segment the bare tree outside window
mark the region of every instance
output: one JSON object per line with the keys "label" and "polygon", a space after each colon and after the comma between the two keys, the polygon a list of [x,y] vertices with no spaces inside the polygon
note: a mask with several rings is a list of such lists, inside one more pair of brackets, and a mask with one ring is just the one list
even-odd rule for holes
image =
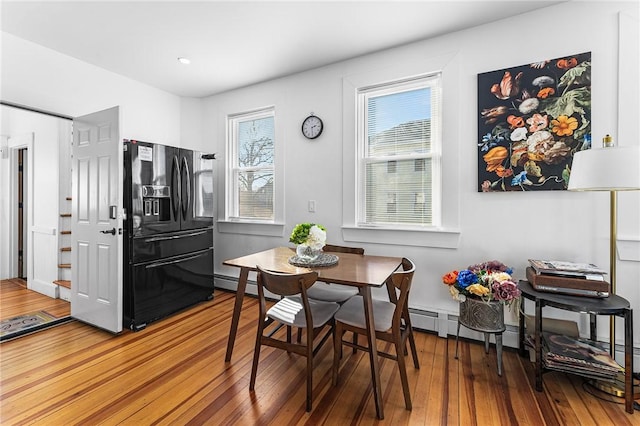
{"label": "bare tree outside window", "polygon": [[249,219],[274,219],[274,193],[273,189],[274,181],[274,121],[273,110],[268,113],[261,113],[259,117],[237,117],[233,119],[235,140],[234,141],[237,155],[234,161],[234,181],[236,198],[235,209],[231,216]]}

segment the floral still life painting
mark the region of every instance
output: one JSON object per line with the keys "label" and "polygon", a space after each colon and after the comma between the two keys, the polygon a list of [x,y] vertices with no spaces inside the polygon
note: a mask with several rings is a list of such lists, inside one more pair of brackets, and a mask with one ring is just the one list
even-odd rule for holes
{"label": "floral still life painting", "polygon": [[478,192],[494,192],[548,190],[566,190],[568,183],[574,153],[591,147],[591,53],[587,52],[500,70],[478,74]]}

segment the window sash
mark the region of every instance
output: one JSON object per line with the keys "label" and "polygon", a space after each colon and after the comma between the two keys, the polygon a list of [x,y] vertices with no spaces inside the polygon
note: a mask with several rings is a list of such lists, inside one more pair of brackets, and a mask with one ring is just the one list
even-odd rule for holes
{"label": "window sash", "polygon": [[[245,220],[274,222],[275,192],[275,108],[267,108],[262,110],[228,116],[229,163],[230,165],[227,176],[227,218],[234,220]],[[259,159],[257,164],[253,161],[247,161],[243,165],[240,158],[241,146],[241,126],[249,122],[255,122],[266,118],[272,118],[271,128],[267,132],[271,140],[271,148],[266,153],[264,159]],[[260,145],[259,138],[255,138],[255,143]],[[248,190],[249,185],[252,189]]]}
{"label": "window sash", "polygon": [[431,159],[425,159],[425,171],[415,171],[414,159],[398,161],[392,160],[396,165],[396,172],[392,173],[388,172],[388,161],[367,161],[364,172],[367,176],[367,182],[364,192],[364,209],[365,214],[364,223],[382,225],[423,225],[432,223],[432,211],[429,207],[429,199],[428,194],[433,192],[432,187]]}
{"label": "window sash", "polygon": [[[247,171],[243,170],[236,170],[234,174],[235,176],[235,187],[237,191],[238,207],[236,218],[241,219],[248,219],[269,220],[273,219],[274,195],[273,190],[274,172],[272,168],[270,170],[264,169]],[[256,188],[256,185],[250,185],[256,190],[250,191],[244,188],[250,187],[246,182],[267,181],[262,185]]]}
{"label": "window sash", "polygon": [[[440,73],[390,83],[362,88],[357,91],[357,120],[358,160],[357,167],[358,184],[357,226],[410,227],[438,226],[440,222],[440,124],[441,120],[440,89]],[[430,129],[424,129],[424,123],[415,122],[411,125],[399,125],[370,136],[369,131],[375,127],[369,121],[369,100],[400,93],[415,92],[425,89],[430,89]],[[391,197],[395,197],[395,202],[388,201]],[[414,93],[407,95],[410,101]]]}

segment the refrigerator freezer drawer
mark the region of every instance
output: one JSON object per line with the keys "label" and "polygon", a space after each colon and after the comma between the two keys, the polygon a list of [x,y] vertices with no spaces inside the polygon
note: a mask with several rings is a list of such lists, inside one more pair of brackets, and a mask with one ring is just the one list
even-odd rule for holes
{"label": "refrigerator freezer drawer", "polygon": [[202,301],[212,299],[214,289],[213,262],[213,248],[188,254],[135,265],[131,267],[131,278],[125,292],[129,294],[125,308],[125,326],[134,330],[138,330],[145,327],[147,323],[157,320]]}
{"label": "refrigerator freezer drawer", "polygon": [[159,234],[151,236],[137,237],[132,239],[132,254],[131,263],[136,264],[179,255],[182,254],[207,249],[213,247],[213,228],[204,228],[195,230],[171,233]]}

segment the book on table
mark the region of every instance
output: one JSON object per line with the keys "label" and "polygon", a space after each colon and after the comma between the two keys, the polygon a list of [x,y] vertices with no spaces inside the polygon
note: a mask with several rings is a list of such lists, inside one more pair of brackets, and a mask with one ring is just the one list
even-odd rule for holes
{"label": "book on table", "polygon": [[564,294],[567,295],[603,298],[609,297],[610,291],[610,284],[602,280],[594,280],[549,274],[537,274],[532,267],[526,267],[526,279],[536,291]]}
{"label": "book on table", "polygon": [[604,276],[607,272],[593,264],[589,263],[579,263],[566,261],[548,260],[529,259],[529,263],[536,273],[540,275],[551,275],[564,276],[573,278],[604,281]]}

